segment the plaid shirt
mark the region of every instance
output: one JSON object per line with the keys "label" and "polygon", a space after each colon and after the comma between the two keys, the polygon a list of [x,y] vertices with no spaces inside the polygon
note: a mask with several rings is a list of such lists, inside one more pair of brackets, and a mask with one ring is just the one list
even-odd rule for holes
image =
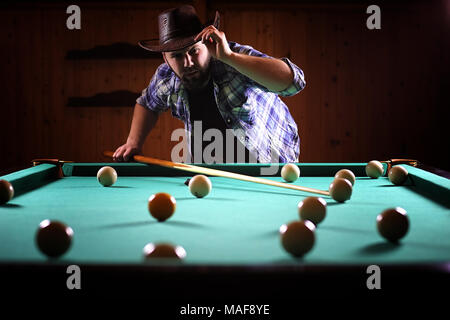
{"label": "plaid shirt", "polygon": [[[291,85],[283,91],[273,92],[249,78],[230,66],[218,60],[211,59],[211,73],[213,81],[215,99],[219,110],[228,127],[256,158],[260,163],[279,162],[298,162],[300,141],[297,126],[288,109],[278,95],[285,96],[291,96],[297,93],[305,87],[304,72],[287,58],[282,58],[294,72],[294,79]],[[155,112],[159,113],[171,109],[172,115],[185,123],[186,136],[188,141],[188,150],[191,151],[191,133],[193,129],[193,125],[190,120],[190,111],[186,90],[180,80],[166,63],[159,66],[151,80],[149,86],[143,90],[142,94],[135,102]],[[248,46],[238,44],[233,42],[228,42],[232,51],[253,56],[272,58]]]}

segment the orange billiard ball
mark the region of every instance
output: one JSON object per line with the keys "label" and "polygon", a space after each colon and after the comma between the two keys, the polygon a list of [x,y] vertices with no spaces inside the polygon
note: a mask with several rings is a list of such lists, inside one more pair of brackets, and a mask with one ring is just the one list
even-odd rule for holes
{"label": "orange billiard ball", "polygon": [[167,193],[161,192],[162,193],[157,193],[150,196],[148,200],[148,208],[151,215],[156,219],[161,222],[166,220],[172,216],[175,211],[176,207],[176,201],[174,197]]}

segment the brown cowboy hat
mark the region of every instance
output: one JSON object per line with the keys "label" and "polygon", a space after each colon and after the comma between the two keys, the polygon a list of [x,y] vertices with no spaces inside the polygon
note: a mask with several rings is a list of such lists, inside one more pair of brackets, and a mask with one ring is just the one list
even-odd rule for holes
{"label": "brown cowboy hat", "polygon": [[206,27],[210,25],[214,25],[214,27],[219,28],[220,20],[220,14],[216,11],[214,22],[203,25],[200,21],[193,6],[189,5],[184,5],[179,7],[167,10],[163,12],[158,16],[159,28],[159,39],[142,40],[138,42],[139,46],[147,50],[154,52],[167,52],[180,50],[190,46],[201,40],[194,41],[194,38]]}

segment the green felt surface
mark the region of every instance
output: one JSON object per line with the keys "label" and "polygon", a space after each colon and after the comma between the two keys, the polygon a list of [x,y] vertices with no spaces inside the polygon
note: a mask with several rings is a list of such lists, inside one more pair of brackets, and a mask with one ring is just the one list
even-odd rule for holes
{"label": "green felt surface", "polygon": [[[393,186],[386,177],[372,179],[362,176],[364,164],[299,164],[303,175],[294,184],[326,190],[333,179],[332,174],[339,167],[351,167],[358,175],[351,200],[344,203],[337,203],[329,197],[324,197],[328,204],[326,219],[316,228],[316,245],[302,260],[292,258],[281,248],[278,230],[282,224],[298,219],[297,204],[311,194],[219,177],[211,177],[213,190],[206,198],[198,199],[192,196],[184,183],[189,174],[173,170],[137,164],[111,164],[119,171],[119,179],[113,187],[104,188],[96,181],[95,173],[103,164],[68,164],[63,168],[68,177],[60,179],[50,178],[55,168],[51,165],[42,165],[2,177],[11,181],[20,194],[7,204],[0,207],[0,262],[44,262],[48,260],[36,249],[34,238],[39,223],[45,219],[55,219],[70,225],[74,231],[73,246],[59,261],[83,263],[143,264],[142,249],[148,242],[169,242],[183,246],[187,253],[185,264],[229,265],[341,264],[396,263],[429,263],[450,261],[450,232],[449,187],[448,180],[416,168],[405,166],[410,172],[410,177],[405,186]],[[399,245],[388,244],[376,231],[376,216],[385,209],[398,206],[408,211],[411,229]],[[146,205],[149,196],[157,192],[168,192],[176,198],[177,208],[173,217],[161,223],[150,216]],[[243,174],[250,172],[257,173],[258,165],[221,165],[220,169],[229,168]],[[268,180],[283,181],[280,177],[267,177]]]}

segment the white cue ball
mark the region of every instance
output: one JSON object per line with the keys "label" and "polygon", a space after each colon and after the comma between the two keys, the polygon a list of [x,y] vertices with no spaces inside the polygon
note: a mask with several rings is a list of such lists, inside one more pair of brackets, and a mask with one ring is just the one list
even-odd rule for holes
{"label": "white cue ball", "polygon": [[115,169],[109,166],[103,166],[97,173],[97,179],[101,185],[105,186],[106,187],[112,186],[117,180],[117,173]]}
{"label": "white cue ball", "polygon": [[382,163],[376,160],[372,160],[366,165],[365,170],[368,177],[376,179],[383,175],[384,169]]}
{"label": "white cue ball", "polygon": [[209,194],[212,188],[212,184],[209,178],[204,175],[195,175],[189,182],[189,189],[191,193],[195,196],[199,198],[202,198]]}
{"label": "white cue ball", "polygon": [[393,166],[390,170],[388,174],[388,177],[391,182],[396,185],[401,185],[406,181],[408,174],[408,172],[404,167],[400,166]]}
{"label": "white cue ball", "polygon": [[300,170],[298,166],[292,163],[287,163],[289,164],[284,165],[281,171],[281,177],[287,182],[293,182],[297,180],[299,178],[300,174]]}
{"label": "white cue ball", "polygon": [[330,184],[329,189],[330,194],[333,199],[339,202],[343,202],[350,199],[352,194],[352,186],[350,182],[346,179],[340,178],[335,178],[333,182]]}
{"label": "white cue ball", "polygon": [[326,202],[323,198],[317,197],[308,197],[302,201],[298,205],[298,209],[299,215],[301,220],[308,220],[312,222],[316,225],[323,221],[326,215]]}
{"label": "white cue ball", "polygon": [[304,221],[294,221],[287,224],[283,224],[279,229],[281,237],[281,244],[285,251],[296,257],[301,257],[312,249],[314,245],[315,241],[315,226],[309,219]]}
{"label": "white cue ball", "polygon": [[353,186],[355,182],[356,178],[354,174],[351,170],[345,169],[341,169],[335,174],[335,178],[343,178],[349,180],[349,181],[352,185]]}

